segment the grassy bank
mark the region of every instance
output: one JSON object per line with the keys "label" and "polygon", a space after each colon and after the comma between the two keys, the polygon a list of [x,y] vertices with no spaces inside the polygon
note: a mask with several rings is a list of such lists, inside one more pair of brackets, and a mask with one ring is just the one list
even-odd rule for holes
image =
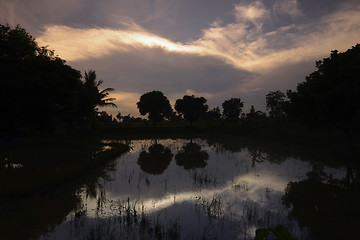
{"label": "grassy bank", "polygon": [[346,145],[356,147],[360,147],[360,135],[348,135],[341,131],[332,129],[308,127],[300,123],[285,121],[273,121],[269,119],[264,119],[259,121],[248,121],[246,120],[232,121],[221,120],[217,121],[208,121],[204,120],[195,122],[191,125],[187,121],[171,122],[163,122],[155,124],[148,122],[142,122],[125,124],[115,123],[103,123],[96,126],[97,133],[120,136],[147,136],[151,137],[172,136],[178,136],[218,134],[222,134],[237,137],[243,137],[267,139],[277,141],[292,142],[296,144],[314,145],[315,144],[325,144]]}

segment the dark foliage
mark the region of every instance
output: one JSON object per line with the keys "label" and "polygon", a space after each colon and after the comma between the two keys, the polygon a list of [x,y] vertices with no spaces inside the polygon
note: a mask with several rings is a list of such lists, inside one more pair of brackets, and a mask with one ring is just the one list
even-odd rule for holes
{"label": "dark foliage", "polygon": [[2,104],[2,119],[0,127],[3,133],[13,134],[16,132],[31,134],[44,132],[49,133],[60,130],[80,128],[88,125],[90,118],[95,115],[95,106],[110,104],[112,98],[106,98],[110,89],[106,89],[101,92],[98,88],[102,81],[97,82],[95,72],[91,71],[85,74],[85,81],[82,83],[80,72],[65,64],[65,60],[55,56],[53,51],[43,47],[39,47],[35,40],[24,29],[19,26],[12,28],[8,25],[0,25],[0,70],[1,74],[0,83],[0,100]]}
{"label": "dark foliage", "polygon": [[208,105],[206,105],[207,100],[203,97],[195,97],[194,95],[190,96],[186,95],[182,99],[178,99],[175,104],[175,108],[178,113],[183,115],[183,117],[191,123],[197,120],[206,113],[208,109]]}
{"label": "dark foliage", "polygon": [[303,120],[315,126],[326,126],[341,129],[349,133],[356,129],[359,130],[360,112],[360,44],[357,45],[343,53],[339,53],[335,50],[331,52],[330,57],[316,62],[316,66],[317,70],[307,76],[305,82],[299,83],[295,92],[289,91],[287,93],[290,100],[286,110],[287,114],[291,117],[296,119]]}
{"label": "dark foliage", "polygon": [[96,81],[97,76],[94,70],[90,70],[84,74],[83,91],[83,95],[81,99],[83,108],[82,107],[83,115],[89,118],[93,118],[97,112],[96,106],[108,106],[117,107],[112,101],[116,99],[112,98],[109,98],[109,92],[113,91],[113,88],[107,88],[100,91],[99,87],[103,82],[103,80]]}
{"label": "dark foliage", "polygon": [[240,98],[230,98],[232,99],[225,100],[222,104],[223,110],[223,114],[224,118],[231,119],[238,119],[244,105]]}
{"label": "dark foliage", "polygon": [[220,109],[221,108],[217,107],[212,109],[208,111],[207,111],[204,117],[205,119],[212,120],[219,120],[221,117]]}
{"label": "dark foliage", "polygon": [[360,209],[358,205],[360,198],[359,192],[360,188],[359,174],[359,170],[348,166],[345,178],[335,179],[330,175],[325,174],[322,168],[315,167],[314,171],[307,173],[308,178],[304,180],[296,182],[289,182],[285,190],[285,194],[283,198],[283,202],[287,207],[291,208],[290,216],[298,221],[301,227],[308,227],[314,239],[348,239],[359,237],[358,228],[360,221]]}
{"label": "dark foliage", "polygon": [[254,239],[255,240],[270,240],[268,239],[277,240],[298,240],[298,238],[292,236],[288,229],[284,226],[283,225],[279,225],[273,228],[267,228],[265,229],[261,228],[256,230],[256,235]]}
{"label": "dark foliage", "polygon": [[283,92],[279,91],[270,91],[266,96],[266,107],[269,112],[270,117],[274,118],[278,118],[285,117],[285,103],[286,105],[285,95]]}
{"label": "dark foliage", "polygon": [[169,101],[165,95],[160,91],[151,91],[153,92],[148,92],[144,94],[140,97],[140,101],[137,104],[137,106],[141,115],[146,116],[144,115],[148,114],[149,121],[150,120],[156,123],[157,122],[163,121],[165,117],[166,118],[169,119],[172,115],[172,109]]}

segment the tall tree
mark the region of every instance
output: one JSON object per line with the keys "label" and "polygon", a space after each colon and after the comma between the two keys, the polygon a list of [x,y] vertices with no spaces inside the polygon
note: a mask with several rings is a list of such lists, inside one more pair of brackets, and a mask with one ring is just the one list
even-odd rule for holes
{"label": "tall tree", "polygon": [[137,104],[137,106],[141,115],[146,116],[144,115],[148,114],[149,121],[150,120],[156,123],[164,120],[164,118],[170,118],[173,112],[169,101],[165,95],[160,91],[151,91],[153,92],[148,92],[144,94],[140,97],[140,101]]}
{"label": "tall tree", "polygon": [[208,109],[208,105],[206,105],[207,100],[203,97],[195,97],[194,95],[190,96],[186,95],[182,99],[178,99],[175,104],[175,108],[178,113],[183,115],[186,120],[190,121],[191,124],[195,121],[199,119],[201,116],[205,114]]}
{"label": "tall tree", "polygon": [[240,98],[232,98],[227,100],[226,100],[222,103],[223,111],[223,116],[228,119],[238,119],[244,105]]}

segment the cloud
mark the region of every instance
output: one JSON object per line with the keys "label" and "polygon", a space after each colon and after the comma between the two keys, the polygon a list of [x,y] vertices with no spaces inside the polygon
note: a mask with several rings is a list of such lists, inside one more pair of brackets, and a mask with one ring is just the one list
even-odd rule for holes
{"label": "cloud", "polygon": [[23,27],[25,27],[27,31],[30,31],[34,34],[40,31],[44,24],[60,24],[65,23],[64,19],[76,18],[82,10],[86,4],[86,0],[74,0],[60,1],[56,0],[52,1],[44,0],[33,0],[29,1],[21,0],[0,0],[0,22],[7,23],[13,26],[19,24]]}
{"label": "cloud", "polygon": [[[248,6],[241,4],[235,5],[233,13],[237,22],[227,24],[222,26],[219,21],[213,22],[209,28],[204,30],[201,38],[191,42],[175,42],[147,31],[134,23],[128,24],[127,29],[95,28],[80,29],[63,26],[48,26],[43,33],[37,40],[44,45],[50,44],[50,48],[54,48],[60,56],[70,61],[74,61],[91,57],[100,57],[120,51],[127,51],[131,48],[161,48],[168,52],[174,52],[215,57],[220,59],[226,63],[238,68],[253,71],[257,69],[271,69],[279,65],[291,62],[298,62],[323,55],[331,49],[340,45],[348,48],[358,42],[360,11],[360,4],[352,4],[350,8],[345,5],[336,12],[332,14],[316,20],[310,24],[305,23],[291,24],[283,26],[276,26],[270,31],[265,31],[262,26],[272,21],[275,23],[277,19],[271,18],[270,9],[266,9],[263,3],[259,1],[254,1]],[[289,14],[293,16],[299,16],[301,12],[297,7],[297,1],[289,0],[277,0],[273,6],[272,11]]]}
{"label": "cloud", "polygon": [[[207,98],[211,98],[216,94],[236,88],[245,81],[250,78],[252,74],[244,70],[239,69],[227,64],[222,61],[211,56],[203,56],[190,54],[186,54],[179,52],[169,52],[165,49],[161,48],[150,48],[141,47],[137,48],[130,48],[126,51],[121,51],[99,58],[90,58],[77,61],[71,63],[72,66],[78,69],[87,69],[91,66],[96,66],[97,75],[104,80],[104,87],[113,87],[117,91],[124,93],[128,93],[134,96],[138,96],[136,100],[131,102],[134,109],[139,96],[146,92],[154,90],[161,90],[170,100],[174,104],[176,99],[181,98],[186,94],[193,94],[197,96],[203,96]],[[119,108],[120,112],[138,113],[136,109],[131,111],[126,104],[127,111]]]}
{"label": "cloud", "polygon": [[298,8],[298,4],[297,0],[277,0],[273,6],[273,11],[276,16],[283,15],[287,15],[291,17],[298,17],[303,15],[302,11]]}
{"label": "cloud", "polygon": [[[347,1],[342,4],[331,2],[327,12],[312,13],[309,2],[299,2],[295,0],[251,1],[222,2],[209,0],[209,6],[219,8],[226,5],[234,8],[225,15],[212,15],[218,11],[207,10],[203,17],[198,14],[204,2],[196,1],[191,5],[184,2],[158,0],[154,1],[123,1],[108,0],[105,5],[93,2],[87,7],[84,0],[56,1],[52,4],[45,0],[27,1],[13,0],[3,0],[0,4],[0,20],[9,19],[14,23],[20,20],[36,29],[38,44],[57,50],[54,52],[68,61],[70,65],[82,70],[94,68],[108,86],[115,88],[120,99],[119,104],[126,109],[135,108],[136,99],[144,92],[154,90],[162,90],[172,101],[184,94],[193,93],[207,97],[212,106],[220,106],[222,101],[231,97],[241,97],[250,104],[262,106],[265,93],[269,90],[292,88],[314,69],[314,61],[329,56],[330,50],[337,49],[343,51],[358,43],[360,32],[360,3],[356,1]],[[184,27],[196,24],[189,33]],[[54,7],[59,7],[63,13],[59,14]],[[205,20],[212,23],[205,27]],[[188,36],[198,36],[192,40]],[[199,21],[194,20],[197,14]],[[175,38],[182,39],[175,42]]]}
{"label": "cloud", "polygon": [[266,9],[264,4],[260,1],[253,1],[250,5],[240,4],[236,4],[234,7],[234,15],[237,21],[240,22],[245,22],[249,21],[253,23],[257,28],[262,26],[262,21],[260,20],[268,19],[269,17],[269,11]]}
{"label": "cloud", "polygon": [[128,24],[128,29],[91,28],[87,29],[72,28],[67,26],[47,26],[41,36],[36,39],[40,45],[49,45],[50,48],[54,48],[61,57],[71,61],[77,61],[82,59],[98,57],[111,54],[115,51],[128,51],[132,48],[161,48],[170,52],[196,53],[200,54],[205,50],[200,47],[188,45],[180,43],[176,43],[156,35],[147,32],[135,24]]}

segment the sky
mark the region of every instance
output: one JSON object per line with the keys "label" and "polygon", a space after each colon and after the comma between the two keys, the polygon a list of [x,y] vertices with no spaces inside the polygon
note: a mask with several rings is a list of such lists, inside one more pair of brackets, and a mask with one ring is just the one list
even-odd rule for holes
{"label": "sky", "polygon": [[114,87],[111,97],[115,97],[116,109],[109,108],[103,109],[112,114],[119,112],[123,115],[140,116],[136,104],[142,94],[154,90],[162,91],[173,106],[176,100],[186,95],[204,96],[210,108],[220,107],[224,101],[233,97],[241,98],[245,105],[244,112],[248,112],[252,104],[256,110],[266,111],[266,103],[265,96],[269,91],[295,89],[298,83],[304,81],[306,76],[315,70],[315,61],[328,57],[331,50],[345,51],[360,42],[360,1],[354,0],[154,0],[0,0],[0,23],[14,26],[18,24],[29,32],[36,40],[40,46],[47,46],[74,68],[82,71],[95,70],[99,79],[105,80],[99,88]]}

